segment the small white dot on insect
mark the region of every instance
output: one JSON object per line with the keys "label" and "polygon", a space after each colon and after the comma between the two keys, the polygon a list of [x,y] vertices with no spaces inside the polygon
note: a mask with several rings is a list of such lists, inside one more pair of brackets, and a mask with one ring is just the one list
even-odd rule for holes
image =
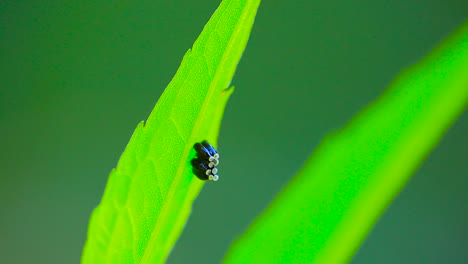
{"label": "small white dot on insect", "polygon": [[207,175],[211,175],[211,170],[209,169],[207,170],[206,170],[205,174]]}
{"label": "small white dot on insect", "polygon": [[219,177],[219,176],[215,174],[216,175],[211,176],[212,179],[210,180],[217,181],[218,181]]}
{"label": "small white dot on insect", "polygon": [[215,164],[214,162],[210,162],[208,165],[208,167],[212,168],[216,165]]}
{"label": "small white dot on insect", "polygon": [[218,170],[217,168],[213,168],[211,172],[213,173],[211,174],[215,174],[219,171]]}
{"label": "small white dot on insect", "polygon": [[219,155],[220,154],[216,153],[213,155],[214,159],[218,160],[219,159]]}

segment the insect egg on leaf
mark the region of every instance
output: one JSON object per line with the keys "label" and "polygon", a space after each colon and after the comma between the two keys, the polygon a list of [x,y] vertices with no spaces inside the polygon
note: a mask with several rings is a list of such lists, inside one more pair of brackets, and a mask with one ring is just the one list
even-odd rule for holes
{"label": "insect egg on leaf", "polygon": [[194,148],[197,154],[197,158],[193,159],[191,162],[193,169],[194,174],[201,180],[211,180],[216,181],[220,178],[217,174],[218,170],[216,166],[219,165],[219,155],[215,148],[205,140],[200,143],[195,143]]}

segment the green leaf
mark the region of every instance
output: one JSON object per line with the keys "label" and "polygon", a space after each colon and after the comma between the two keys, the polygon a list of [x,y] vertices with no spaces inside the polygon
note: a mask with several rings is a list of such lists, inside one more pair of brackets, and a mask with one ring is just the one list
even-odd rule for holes
{"label": "green leaf", "polygon": [[110,174],[107,186],[100,204],[93,212],[89,225],[88,235],[82,257],[82,264],[95,263],[163,263],[179,235],[190,213],[192,203],[203,186],[203,182],[196,178],[191,171],[190,159],[194,156],[193,144],[206,139],[215,145],[225,105],[233,89],[227,89],[246,45],[260,0],[225,0],[220,5],[207,24],[191,49],[186,54],[175,76],[166,89],[153,110],[146,123],[142,122],[138,125],[119,161],[117,167]]}
{"label": "green leaf", "polygon": [[239,240],[235,242],[225,259],[225,263],[347,263],[381,214],[401,189],[445,132],[468,105],[468,21],[439,47],[419,63],[401,74],[381,97],[362,111],[346,126],[336,133],[327,136],[299,173]]}

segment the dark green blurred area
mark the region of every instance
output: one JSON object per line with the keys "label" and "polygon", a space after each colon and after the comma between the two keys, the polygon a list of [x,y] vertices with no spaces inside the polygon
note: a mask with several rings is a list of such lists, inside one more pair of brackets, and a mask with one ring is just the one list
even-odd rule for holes
{"label": "dark green blurred area", "polygon": [[[192,44],[220,1],[76,1],[0,1],[0,206],[0,263],[78,263],[86,236],[87,224],[91,211],[99,202],[110,171],[115,165],[138,122],[145,119],[178,67],[183,55]],[[376,98],[400,71],[419,60],[468,17],[468,4],[465,0],[395,1],[290,1],[264,0],[260,7],[249,44],[233,81],[236,89],[227,107],[219,141],[221,181],[206,185],[194,205],[193,213],[167,263],[219,263],[234,238],[240,235],[297,171],[325,135],[340,128],[362,108]],[[468,198],[467,194],[468,116],[465,112],[446,135],[379,221],[355,257],[352,263],[465,263],[468,259]]]}

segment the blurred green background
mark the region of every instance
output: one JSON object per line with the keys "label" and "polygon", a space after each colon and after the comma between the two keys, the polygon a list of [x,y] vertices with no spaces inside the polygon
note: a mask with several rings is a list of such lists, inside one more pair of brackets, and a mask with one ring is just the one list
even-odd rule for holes
{"label": "blurred green background", "polygon": [[[183,55],[192,44],[218,5],[220,0],[194,1],[190,0],[98,1],[24,1],[2,0],[0,4],[0,169],[0,263],[78,263],[85,240],[90,213],[99,202],[110,171],[115,165],[138,122],[145,119],[178,67]],[[468,17],[468,3],[464,0],[370,1],[295,1],[264,0],[260,7],[251,38],[233,81],[236,89],[227,107],[219,141],[221,181],[207,184],[194,204],[193,213],[167,263],[219,263],[233,239],[240,235],[252,221],[300,168],[311,152],[325,135],[342,127],[353,115],[378,96],[399,71],[419,60]],[[468,114],[464,113],[449,131],[376,225],[351,263],[465,263],[468,259],[468,198],[467,194]]]}

